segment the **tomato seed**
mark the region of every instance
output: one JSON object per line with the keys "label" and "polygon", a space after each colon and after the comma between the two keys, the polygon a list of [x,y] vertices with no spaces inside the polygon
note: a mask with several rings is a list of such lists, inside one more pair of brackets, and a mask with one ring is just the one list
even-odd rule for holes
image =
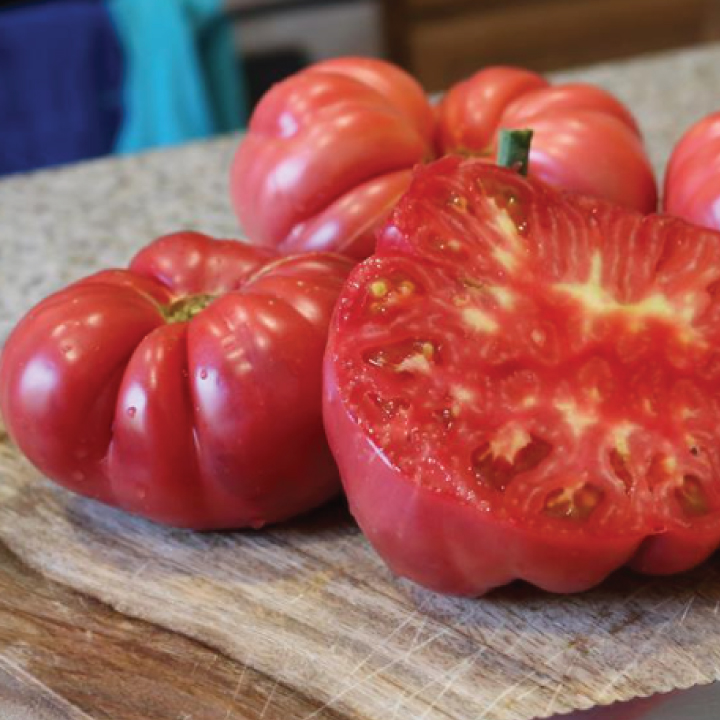
{"label": "tomato seed", "polygon": [[383,347],[369,350],[364,353],[363,357],[366,362],[374,367],[393,370],[397,372],[430,372],[431,364],[437,361],[435,344],[430,341],[424,340],[408,340]]}
{"label": "tomato seed", "polygon": [[468,202],[466,198],[453,192],[450,197],[449,204],[456,209],[461,212],[467,212],[468,208]]}
{"label": "tomato seed", "polygon": [[546,497],[544,513],[552,517],[577,521],[584,521],[592,514],[604,497],[604,492],[594,484],[586,483],[577,489],[565,488],[554,490]]}
{"label": "tomato seed", "polygon": [[377,298],[383,297],[387,294],[389,289],[387,283],[383,280],[375,280],[370,285],[370,291],[373,296]]}
{"label": "tomato seed", "polygon": [[615,475],[623,484],[627,493],[632,489],[633,483],[633,478],[626,463],[627,455],[615,448],[611,448],[608,454],[610,464]]}

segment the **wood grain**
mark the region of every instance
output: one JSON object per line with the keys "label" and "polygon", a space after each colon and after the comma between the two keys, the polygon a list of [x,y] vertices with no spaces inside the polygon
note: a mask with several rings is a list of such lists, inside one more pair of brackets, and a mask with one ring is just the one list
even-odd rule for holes
{"label": "wood grain", "polygon": [[[18,719],[49,720],[240,720],[262,717],[266,720],[285,720],[297,712],[309,714],[318,708],[318,703],[201,643],[116,612],[96,600],[70,590],[30,570],[0,546],[0,717],[4,720],[15,720],[9,713],[17,709]],[[338,720],[340,715],[328,712],[321,717]],[[30,709],[37,714],[23,716],[21,711]]]}
{"label": "wood grain", "polygon": [[2,714],[3,720],[92,720],[87,715],[50,691],[21,668],[0,655],[0,699],[2,703]]}
{"label": "wood grain", "polygon": [[[238,711],[229,707],[227,718],[337,718],[344,715],[362,720],[449,719],[524,720],[715,680],[720,666],[720,575],[712,564],[681,578],[657,581],[622,572],[595,592],[573,597],[553,597],[519,584],[477,602],[441,597],[392,577],[361,536],[342,506],[333,506],[306,518],[268,531],[201,535],[161,528],[67,493],[40,479],[4,440],[0,447],[0,539],[40,575],[114,608],[117,613],[95,616],[85,628],[105,641],[97,665],[85,663],[95,640],[75,636],[76,651],[64,673],[77,672],[90,693],[102,693],[109,677],[142,694],[144,707],[153,707],[152,718],[169,718],[191,698],[218,701],[209,684],[230,683],[232,663],[239,663]],[[117,628],[118,612],[195,640],[180,638],[143,623]],[[225,657],[218,669],[209,669],[197,642]],[[185,678],[177,659],[187,652],[198,676]],[[214,705],[190,715],[194,720],[224,717]],[[134,720],[144,717],[129,706],[111,717]],[[132,670],[113,653],[134,650]],[[39,593],[33,615],[40,618],[48,598]],[[167,636],[187,645],[181,650],[163,647]],[[163,715],[169,687],[178,703]],[[67,694],[66,673],[54,681]],[[85,613],[70,602],[69,613]],[[80,708],[84,697],[74,692]]]}

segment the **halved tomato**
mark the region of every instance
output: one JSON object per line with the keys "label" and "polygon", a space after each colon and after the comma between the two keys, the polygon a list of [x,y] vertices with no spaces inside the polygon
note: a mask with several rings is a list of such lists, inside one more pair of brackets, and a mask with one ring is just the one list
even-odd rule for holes
{"label": "halved tomato", "polygon": [[413,184],[379,237],[376,254],[355,268],[340,297],[325,357],[324,421],[353,512],[364,532],[395,572],[438,591],[476,596],[519,577],[555,593],[587,590],[624,563],[646,573],[675,573],[700,563],[720,544],[720,236],[669,217],[642,215],[602,201],[561,193],[542,183],[474,159],[446,158],[416,171]]}

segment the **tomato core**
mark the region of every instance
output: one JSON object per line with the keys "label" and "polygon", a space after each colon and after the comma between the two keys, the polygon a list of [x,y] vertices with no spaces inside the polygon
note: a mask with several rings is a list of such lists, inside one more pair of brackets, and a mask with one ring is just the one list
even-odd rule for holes
{"label": "tomato core", "polygon": [[205,309],[216,299],[216,295],[206,294],[198,294],[181,298],[162,308],[163,314],[167,323],[169,324],[181,322],[186,322],[190,320]]}

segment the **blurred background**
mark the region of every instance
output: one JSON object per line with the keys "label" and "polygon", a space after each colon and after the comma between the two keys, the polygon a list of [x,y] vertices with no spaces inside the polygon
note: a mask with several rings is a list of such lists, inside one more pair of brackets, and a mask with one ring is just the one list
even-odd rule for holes
{"label": "blurred background", "polygon": [[437,92],[488,64],[508,63],[546,71],[720,40],[720,0],[0,0],[0,176],[114,153],[121,154],[180,143],[242,128],[259,98],[275,82],[320,59],[349,54],[386,57],[412,72],[429,92]]}

